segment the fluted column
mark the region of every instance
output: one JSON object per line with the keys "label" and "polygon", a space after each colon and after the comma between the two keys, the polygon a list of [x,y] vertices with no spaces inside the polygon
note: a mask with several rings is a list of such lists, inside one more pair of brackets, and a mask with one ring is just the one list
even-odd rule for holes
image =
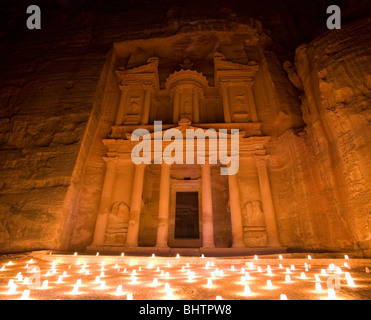
{"label": "fluted column", "polygon": [[230,123],[231,121],[231,115],[229,103],[228,93],[228,89],[226,85],[224,84],[225,85],[221,85],[221,90],[223,105],[224,116],[224,120],[226,123]]}
{"label": "fluted column", "polygon": [[256,107],[254,94],[253,91],[252,86],[248,86],[247,89],[247,95],[249,108],[251,119],[253,122],[257,122],[259,121],[258,119]]}
{"label": "fluted column", "polygon": [[212,200],[211,179],[211,172],[210,164],[206,163],[201,165],[202,175],[202,223],[203,245],[204,248],[211,248],[215,247],[214,243],[213,220]]}
{"label": "fluted column", "polygon": [[146,165],[142,163],[143,164],[136,165],[135,168],[134,178],[133,185],[131,201],[130,210],[130,216],[126,241],[126,247],[138,247],[138,238],[140,217],[143,187],[144,174]]}
{"label": "fluted column", "polygon": [[124,120],[125,111],[126,107],[126,101],[128,89],[128,86],[126,85],[124,86],[120,86],[121,91],[121,95],[119,103],[118,110],[116,115],[116,119],[115,123],[116,125],[120,125],[123,124]]}
{"label": "fluted column", "polygon": [[173,123],[177,124],[179,120],[180,102],[180,93],[178,88],[175,89],[174,99],[173,116]]}
{"label": "fluted column", "polygon": [[262,198],[264,215],[268,242],[268,246],[281,246],[279,241],[276,221],[275,214],[271,192],[267,169],[265,159],[258,156],[256,156],[255,161],[258,173],[261,194]]}
{"label": "fluted column", "polygon": [[156,247],[164,248],[168,248],[168,239],[169,217],[169,209],[170,187],[170,177],[171,165],[164,163],[161,168],[160,189],[159,205],[158,218],[157,239],[156,243]]}
{"label": "fluted column", "polygon": [[232,238],[233,242],[231,247],[245,247],[243,233],[242,216],[240,200],[240,195],[238,179],[237,174],[233,175],[228,175],[229,191],[229,197],[231,216]]}
{"label": "fluted column", "polygon": [[199,123],[199,93],[197,88],[194,88],[193,97],[193,122],[195,123]]}
{"label": "fluted column", "polygon": [[145,90],[145,94],[143,106],[142,121],[141,123],[144,125],[148,124],[149,120],[150,106],[151,98],[151,94],[152,86],[148,85],[143,86]]}
{"label": "fluted column", "polygon": [[104,158],[106,163],[106,167],[105,176],[101,196],[96,223],[93,242],[91,246],[99,246],[104,245],[105,232],[106,228],[108,215],[110,204],[112,191],[115,179],[116,167],[116,158]]}

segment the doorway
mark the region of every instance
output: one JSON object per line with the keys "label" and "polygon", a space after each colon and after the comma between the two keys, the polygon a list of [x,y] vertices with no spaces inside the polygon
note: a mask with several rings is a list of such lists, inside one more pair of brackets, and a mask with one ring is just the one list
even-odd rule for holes
{"label": "doorway", "polygon": [[198,207],[199,199],[198,192],[176,192],[175,225],[174,239],[200,239],[199,226],[199,205]]}

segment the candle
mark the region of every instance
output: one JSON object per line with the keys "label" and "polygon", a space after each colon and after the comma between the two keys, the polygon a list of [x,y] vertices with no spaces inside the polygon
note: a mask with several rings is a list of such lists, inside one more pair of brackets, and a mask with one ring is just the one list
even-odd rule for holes
{"label": "candle", "polygon": [[287,300],[287,298],[286,294],[281,294],[280,296],[280,300]]}
{"label": "candle", "polygon": [[116,288],[116,293],[115,293],[117,296],[122,295],[122,285],[118,285],[117,290]]}
{"label": "candle", "polygon": [[244,288],[244,295],[248,295],[247,296],[251,295],[251,291],[249,285],[245,285]]}
{"label": "candle", "polygon": [[127,300],[133,300],[133,294],[131,293],[130,292],[127,296]]}
{"label": "candle", "polygon": [[31,290],[24,290],[21,297],[21,300],[27,300],[29,299],[30,291]]}

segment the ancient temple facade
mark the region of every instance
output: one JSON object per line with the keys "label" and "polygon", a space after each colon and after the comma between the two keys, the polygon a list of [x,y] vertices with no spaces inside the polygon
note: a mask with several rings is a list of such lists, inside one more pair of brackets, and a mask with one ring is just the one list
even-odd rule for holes
{"label": "ancient temple facade", "polygon": [[[212,81],[194,66],[190,58],[179,62],[179,67],[168,74],[161,85],[159,74],[162,58],[150,57],[145,64],[130,68],[124,67],[116,69],[117,82],[120,90],[120,98],[115,111],[115,120],[111,127],[111,132],[103,141],[107,151],[103,159],[105,163],[104,178],[95,225],[93,240],[88,249],[92,251],[153,252],[167,253],[174,248],[192,248],[208,253],[232,251],[249,252],[254,248],[275,248],[282,250],[278,231],[266,159],[270,156],[265,148],[272,138],[262,134],[254,93],[254,79],[260,64],[252,60],[246,60],[242,63],[229,61],[222,53],[214,52],[212,60],[213,74]],[[232,129],[238,129],[239,155],[239,169],[237,174],[222,175],[220,169],[225,165],[219,161],[210,161],[210,152],[205,152],[202,163],[153,163],[134,164],[131,155],[133,148],[140,141],[131,141],[133,130],[142,129],[149,131],[152,145],[158,139],[163,139],[167,129],[179,129],[185,139],[187,129],[200,129],[207,134],[208,129],[226,130],[227,144],[229,146]],[[162,132],[154,132],[154,121],[162,121]],[[162,156],[151,147],[151,160]],[[208,139],[209,149],[219,147],[212,139]],[[162,152],[170,142],[163,142]]]}

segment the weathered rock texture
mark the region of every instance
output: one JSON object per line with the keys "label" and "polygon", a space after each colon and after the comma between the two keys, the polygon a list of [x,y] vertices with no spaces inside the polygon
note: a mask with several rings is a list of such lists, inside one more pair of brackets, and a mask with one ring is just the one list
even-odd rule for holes
{"label": "weathered rock texture", "polygon": [[[5,8],[0,37],[1,50],[0,55],[0,253],[38,249],[83,248],[92,242],[96,212],[89,212],[91,208],[97,208],[103,181],[104,165],[102,158],[106,150],[101,140],[109,135],[115,115],[109,112],[118,103],[119,93],[115,73],[116,63],[112,48],[113,43],[134,39],[162,37],[199,31],[220,31],[237,32],[243,24],[255,29],[260,43],[258,51],[245,47],[249,59],[258,60],[260,66],[254,82],[261,91],[255,92],[257,110],[263,133],[273,137],[268,149],[272,156],[268,165],[281,244],[295,250],[362,250],[364,254],[371,255],[370,184],[370,91],[371,83],[370,60],[370,19],[359,21],[338,31],[329,31],[296,51],[295,66],[282,62],[293,57],[293,51],[303,40],[308,42],[325,30],[325,15],[326,1],[306,1],[303,5],[288,1],[284,4],[273,1],[259,1],[232,2],[227,8],[224,2],[208,1],[201,5],[162,1],[156,3],[139,1],[86,4],[84,10],[72,6],[61,8],[44,5],[42,30],[30,31],[24,29],[26,3],[11,1],[12,9]],[[344,1],[343,18],[351,20],[365,15],[368,1]],[[227,235],[222,235],[219,241],[228,243]],[[250,18],[258,18],[270,32],[262,28],[261,23]],[[88,215],[76,215],[80,210]]]}

